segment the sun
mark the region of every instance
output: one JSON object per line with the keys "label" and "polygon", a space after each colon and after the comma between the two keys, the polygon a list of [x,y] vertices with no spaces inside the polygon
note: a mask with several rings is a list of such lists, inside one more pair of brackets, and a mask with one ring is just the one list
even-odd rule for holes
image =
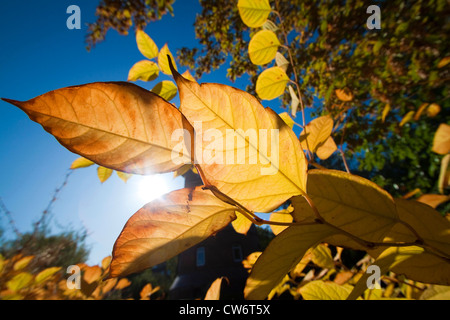
{"label": "sun", "polygon": [[136,194],[139,200],[145,203],[149,202],[169,192],[169,187],[165,177],[162,175],[152,175],[140,177],[140,180],[138,181]]}

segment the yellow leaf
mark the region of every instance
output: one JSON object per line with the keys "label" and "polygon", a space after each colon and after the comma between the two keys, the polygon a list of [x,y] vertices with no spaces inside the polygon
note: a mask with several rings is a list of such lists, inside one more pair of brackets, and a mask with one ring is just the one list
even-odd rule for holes
{"label": "yellow leaf", "polygon": [[158,54],[158,48],[154,41],[143,31],[141,30],[137,30],[136,35],[136,40],[139,51],[147,58],[150,59],[155,58]]}
{"label": "yellow leaf", "polygon": [[252,222],[247,218],[245,216],[238,212],[236,212],[236,219],[232,221],[232,225],[234,229],[237,233],[246,234],[248,234],[247,233],[252,225]]}
{"label": "yellow leaf", "polygon": [[50,279],[53,275],[61,270],[61,267],[49,267],[51,268],[47,268],[37,274],[35,278],[35,282],[36,284],[40,284]]}
{"label": "yellow leaf", "polygon": [[292,86],[290,85],[289,84],[288,89],[290,94],[291,100],[291,107],[290,105],[291,115],[294,117],[296,117],[297,110],[299,105],[300,101]]}
{"label": "yellow leaf", "polygon": [[266,21],[271,11],[269,0],[238,0],[238,8],[240,16],[243,22],[249,27],[253,28],[257,28],[263,25]]}
{"label": "yellow leaf", "polygon": [[126,183],[130,178],[131,178],[132,174],[125,173],[120,171],[116,171],[117,175],[120,179]]}
{"label": "yellow leaf", "polygon": [[274,238],[258,259],[253,267],[246,284],[244,291],[245,298],[250,300],[257,299],[265,299],[270,292],[285,276],[289,271],[297,265],[309,248],[318,244],[323,239],[335,233],[335,230],[329,226],[321,224],[312,225],[290,226]]}
{"label": "yellow leaf", "polygon": [[114,245],[113,252],[113,257],[110,268],[110,277],[122,277],[148,268],[163,262],[205,239],[226,226],[236,217],[234,212],[236,208],[221,201],[209,191],[197,186],[196,190],[188,188],[174,191],[162,197],[147,204],[137,212],[129,219]]}
{"label": "yellow leaf", "polygon": [[[414,256],[423,253],[423,249],[415,246],[409,246],[407,247],[390,247],[383,251],[380,256],[376,259],[372,265],[376,266],[377,270],[378,268],[381,276],[402,262],[409,259]],[[352,300],[357,299],[368,287],[367,283],[369,278],[372,274],[371,272],[365,272],[362,276],[358,281],[350,294],[347,299]]]}
{"label": "yellow leaf", "polygon": [[431,103],[426,110],[428,118],[429,117],[435,117],[441,111],[441,107],[437,104],[435,103]]}
{"label": "yellow leaf", "polygon": [[444,67],[445,66],[449,63],[450,63],[450,56],[447,56],[440,60],[440,62],[439,62],[437,67],[440,68]]}
{"label": "yellow leaf", "polygon": [[172,81],[168,80],[163,80],[163,81],[155,85],[151,91],[157,94],[166,100],[169,101],[175,97],[177,93],[177,88],[175,84]]}
{"label": "yellow leaf", "polygon": [[295,134],[273,110],[263,107],[256,98],[246,92],[224,85],[208,83],[199,84],[186,80],[174,70],[174,76],[178,86],[181,104],[180,108],[188,120],[195,126],[196,141],[195,162],[199,164],[196,166],[205,185],[213,185],[221,192],[250,210],[260,212],[271,212],[293,195],[301,194],[305,191],[307,162]]}
{"label": "yellow leaf", "polygon": [[273,31],[267,30],[260,30],[252,37],[249,43],[248,51],[251,62],[256,65],[264,65],[272,61],[275,57],[280,43],[276,35]]}
{"label": "yellow leaf", "polygon": [[317,155],[320,159],[325,160],[329,158],[337,149],[337,147],[335,143],[333,138],[329,135],[328,139],[317,147],[316,152]]}
{"label": "yellow leaf", "polygon": [[70,169],[76,169],[81,168],[88,167],[94,164],[95,163],[83,157],[79,157],[81,158],[76,159],[71,165]]}
{"label": "yellow leaf", "polygon": [[219,278],[217,278],[211,285],[207,291],[204,300],[220,300],[220,295],[222,280],[225,278],[221,277]]}
{"label": "yellow leaf", "polygon": [[314,264],[322,268],[330,269],[334,268],[334,262],[331,254],[331,250],[325,245],[324,244],[320,244],[314,248],[311,253],[311,259]]}
{"label": "yellow leaf", "polygon": [[399,125],[401,127],[408,122],[413,119],[414,113],[414,111],[409,111],[402,119]]}
{"label": "yellow leaf", "polygon": [[348,285],[340,285],[336,283],[328,281],[316,280],[308,283],[300,288],[299,291],[302,296],[304,300],[345,300],[348,296],[352,290],[352,286]]}
{"label": "yellow leaf", "polygon": [[332,132],[333,126],[333,119],[329,116],[322,116],[312,120],[311,122],[306,125],[301,133],[299,138],[303,149],[316,153],[317,149],[320,145],[325,143],[330,136]]}
{"label": "yellow leaf", "polygon": [[293,128],[294,124],[294,122],[292,118],[291,118],[287,112],[284,112],[279,114],[280,118],[283,119],[284,122],[291,128]]}
{"label": "yellow leaf", "polygon": [[102,183],[109,179],[109,178],[112,174],[113,170],[102,166],[99,166],[97,169],[97,174],[100,181]]}
{"label": "yellow leaf", "polygon": [[114,288],[118,281],[118,278],[111,278],[113,279],[108,279],[103,281],[102,283],[101,292],[103,295],[110,291]]}
{"label": "yellow leaf", "polygon": [[438,186],[439,191],[442,195],[444,193],[444,189],[448,187],[450,184],[450,165],[449,167],[450,159],[450,154],[446,154],[442,159],[441,162],[440,175],[439,173]]}
{"label": "yellow leaf", "polygon": [[[387,233],[398,220],[398,215],[392,196],[372,182],[361,177],[344,172],[335,170],[310,170],[308,176],[308,182],[307,186],[308,194],[323,219],[344,230],[362,239],[369,241],[378,242],[382,240]],[[291,199],[291,203],[294,208],[293,215],[295,221],[314,221],[315,216],[310,206],[302,196],[296,196]]]}
{"label": "yellow leaf", "polygon": [[280,67],[286,72],[289,65],[289,63],[287,59],[279,52],[277,52],[275,57],[276,65],[276,66]]}
{"label": "yellow leaf", "polygon": [[353,96],[351,92],[347,89],[337,89],[336,88],[335,93],[339,100],[346,102],[353,100]]}
{"label": "yellow leaf", "polygon": [[167,56],[168,54],[173,64],[174,69],[177,70],[177,67],[173,56],[169,49],[167,44],[165,44],[161,49],[158,55],[158,63],[160,68],[163,73],[168,75],[172,75],[171,69],[170,69],[168,60]]}
{"label": "yellow leaf", "polygon": [[261,99],[266,100],[271,100],[276,98],[283,94],[285,90],[286,86],[289,81],[289,79],[285,72],[282,68],[275,66],[277,67],[272,67],[265,70],[259,75],[256,84],[256,92]]}
{"label": "yellow leaf", "polygon": [[[293,212],[293,207],[291,206],[286,209],[281,210],[277,211],[271,213],[270,218],[269,220],[273,222],[282,222],[291,223],[293,222],[293,218],[291,214],[292,210]],[[277,235],[287,228],[287,226],[274,225],[270,225],[270,227],[272,231],[275,235]]]}
{"label": "yellow leaf", "polygon": [[263,252],[258,251],[256,252],[254,252],[247,256],[242,262],[244,268],[247,269],[251,269],[256,262],[259,257],[262,253]]}
{"label": "yellow leaf", "polygon": [[6,285],[8,289],[13,291],[14,292],[18,291],[28,286],[33,280],[33,275],[29,273],[25,272],[22,272],[16,275],[6,283]]}
{"label": "yellow leaf", "polygon": [[446,202],[450,200],[450,197],[446,195],[434,194],[425,194],[421,196],[416,200],[418,201],[426,204],[433,208],[435,208],[439,206],[441,204]]}
{"label": "yellow leaf", "polygon": [[433,140],[432,151],[439,154],[446,154],[450,152],[450,125],[444,124],[446,123],[441,123],[436,132]]}
{"label": "yellow leaf", "polygon": [[188,172],[190,170],[194,168],[192,164],[187,164],[177,169],[174,173],[174,178],[179,177],[177,176],[182,176]]}
{"label": "yellow leaf", "polygon": [[420,296],[420,300],[450,300],[450,286],[434,285],[432,285],[426,289]]}
{"label": "yellow leaf", "polygon": [[[80,155],[100,165],[123,172],[141,174],[150,174],[170,172],[176,170],[184,164],[191,162],[191,156],[185,147],[191,143],[181,135],[180,140],[170,138],[177,129],[185,130],[193,137],[193,129],[177,108],[164,100],[157,95],[131,83],[119,82],[95,83],[55,90],[25,102],[3,99],[22,109],[34,121],[38,122],[64,146],[71,151]],[[173,151],[179,149],[182,154],[173,161]]]}
{"label": "yellow leaf", "polygon": [[386,104],[382,112],[382,121],[384,124],[386,117],[390,111],[391,109],[391,108],[390,104]]}
{"label": "yellow leaf", "polygon": [[151,81],[157,78],[159,74],[159,70],[158,65],[154,62],[147,60],[143,60],[134,64],[129,71],[128,76],[128,81],[135,81],[139,80],[146,81]]}
{"label": "yellow leaf", "polygon": [[31,255],[32,256],[27,256],[22,258],[16,262],[15,263],[13,267],[14,270],[16,271],[24,269],[32,260],[35,257]]}

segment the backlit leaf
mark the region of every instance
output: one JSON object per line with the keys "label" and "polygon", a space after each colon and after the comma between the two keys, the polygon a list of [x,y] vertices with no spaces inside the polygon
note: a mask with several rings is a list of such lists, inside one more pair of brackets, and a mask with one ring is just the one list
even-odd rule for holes
{"label": "backlit leaf", "polygon": [[450,286],[434,285],[432,285],[426,289],[420,296],[420,300],[450,300]]}
{"label": "backlit leaf", "polygon": [[438,128],[435,134],[433,141],[432,151],[437,153],[440,154],[446,154],[450,152],[450,125],[448,125],[444,123],[442,123]]}
{"label": "backlit leaf", "polygon": [[85,266],[83,269],[84,273],[83,274],[83,280],[87,282],[85,283],[91,284],[95,282],[99,281],[102,274],[102,269],[98,266],[94,265],[96,266]]}
{"label": "backlit leaf", "polygon": [[278,48],[280,44],[278,38],[274,32],[269,30],[260,30],[252,37],[249,43],[248,51],[250,59],[252,63],[258,65],[262,65],[266,64],[270,62],[275,58]]}
{"label": "backlit leaf", "polygon": [[97,169],[97,174],[100,181],[102,183],[109,179],[112,174],[113,170],[102,166],[99,166]]}
{"label": "backlit leaf", "polygon": [[320,159],[325,160],[329,158],[337,149],[336,143],[335,143],[333,138],[329,135],[328,139],[317,147],[316,152],[317,155]]}
{"label": "backlit leaf", "polygon": [[[22,109],[34,121],[38,122],[64,146],[70,150],[102,166],[128,173],[147,174],[170,172],[191,161],[186,148],[189,143],[181,134],[180,140],[170,138],[177,129],[184,130],[193,136],[192,128],[176,107],[162,99],[157,95],[131,83],[121,82],[110,82],[108,83],[95,83],[55,90],[25,102],[3,99]],[[173,150],[179,150],[182,155],[173,160]]]}
{"label": "backlit leaf", "polygon": [[77,159],[72,162],[70,169],[76,169],[81,168],[88,167],[94,164],[94,162],[83,157],[81,157]]}
{"label": "backlit leaf", "polygon": [[335,266],[334,265],[333,258],[331,254],[331,250],[325,245],[323,244],[319,244],[312,250],[311,255],[311,259],[314,264],[322,268],[331,269]]}
{"label": "backlit leaf", "polygon": [[157,94],[166,100],[169,101],[175,97],[177,93],[177,88],[175,84],[172,81],[168,80],[163,80],[163,81],[155,85],[151,91]]}
{"label": "backlit leaf", "polygon": [[[392,196],[372,182],[361,177],[344,172],[335,170],[310,170],[308,174],[308,181],[307,186],[308,194],[322,218],[336,226],[364,240],[369,241],[377,242],[382,240],[386,234],[398,220],[397,211]],[[294,207],[293,216],[296,221],[314,221],[315,217],[309,205],[301,195],[291,198],[291,202]]]}
{"label": "backlit leaf", "polygon": [[274,111],[262,106],[256,98],[246,92],[224,85],[208,83],[200,85],[182,78],[178,73],[174,72],[179,91],[181,104],[180,108],[185,116],[195,126],[196,142],[195,163],[204,183],[215,186],[218,190],[250,210],[261,212],[269,212],[277,208],[290,197],[304,192],[306,181],[306,160],[295,134]]}
{"label": "backlit leaf", "polygon": [[259,97],[264,100],[271,100],[276,98],[283,94],[285,90],[286,85],[289,81],[288,77],[283,69],[279,67],[272,67],[263,71],[258,77],[256,84],[256,91]]}
{"label": "backlit leaf", "polygon": [[61,267],[49,267],[51,268],[47,268],[37,274],[35,278],[35,282],[36,284],[40,284],[48,280],[55,274],[61,270]]}
{"label": "backlit leaf", "polygon": [[247,299],[262,299],[266,298],[270,291],[283,279],[286,274],[300,262],[303,256],[309,248],[314,246],[321,242],[321,240],[333,234],[336,231],[329,226],[321,224],[313,225],[291,226],[282,232],[273,239],[265,250],[260,256],[253,267],[245,287],[244,294]]}
{"label": "backlit leaf", "polygon": [[280,118],[282,118],[285,123],[291,128],[293,128],[294,124],[294,122],[292,118],[291,118],[287,112],[284,112],[279,114]]}
{"label": "backlit leaf", "polygon": [[251,221],[242,214],[238,212],[236,212],[236,219],[232,221],[232,225],[234,229],[237,233],[246,234],[248,234],[247,233],[252,225],[252,221]]}
{"label": "backlit leaf", "polygon": [[189,71],[190,70],[186,70],[182,75],[184,78],[194,82],[196,82],[196,80]]}
{"label": "backlit leaf", "polygon": [[269,0],[238,0],[238,8],[240,16],[242,20],[248,27],[257,28],[263,25],[267,19],[271,11],[271,6],[270,8]]}
{"label": "backlit leaf", "polygon": [[205,296],[204,300],[219,300],[220,298],[221,285],[223,280],[223,277],[219,277],[221,278],[218,278],[212,283],[207,292]]}
{"label": "backlit leaf", "polygon": [[[409,259],[414,256],[422,253],[424,249],[414,246],[410,246],[408,247],[390,247],[383,251],[381,255],[374,261],[372,265],[377,266],[380,271],[380,275],[387,273],[391,269],[402,262]],[[347,299],[352,300],[357,299],[368,288],[367,283],[368,278],[373,274],[365,272],[362,276],[358,281],[350,294]]]}
{"label": "backlit leaf", "polygon": [[32,260],[35,257],[31,255],[22,258],[16,262],[15,263],[12,269],[16,271],[24,269]]}
{"label": "backlit leaf", "polygon": [[158,65],[154,62],[147,60],[143,60],[134,64],[129,71],[128,76],[128,81],[135,81],[139,80],[146,81],[151,81],[157,78],[159,74],[159,69]]}
{"label": "backlit leaf", "polygon": [[316,280],[308,283],[300,288],[299,291],[302,296],[304,300],[345,300],[351,292],[353,287],[349,285],[340,285],[336,283],[328,281]]}
{"label": "backlit leaf", "polygon": [[33,275],[29,273],[25,272],[22,272],[16,275],[6,283],[7,288],[15,292],[28,286],[33,280]]}
{"label": "backlit leaf", "polygon": [[425,110],[429,104],[427,103],[422,103],[419,107],[414,116],[414,120],[416,120],[416,121],[420,119],[421,115]]}
{"label": "backlit leaf", "polygon": [[132,174],[125,173],[120,171],[116,171],[117,175],[120,179],[126,183],[130,178],[131,178]]}
{"label": "backlit leaf", "polygon": [[384,123],[387,116],[391,109],[391,108],[390,104],[386,104],[384,108],[383,107],[382,116],[382,122]]}
{"label": "backlit leaf", "polygon": [[136,35],[136,40],[139,51],[147,58],[150,59],[155,58],[158,54],[158,48],[154,41],[143,31],[141,30],[137,30]]}
{"label": "backlit leaf", "polygon": [[169,55],[170,58],[173,64],[174,69],[177,70],[177,68],[174,57],[173,56],[169,49],[167,44],[165,44],[161,49],[158,55],[158,64],[160,68],[163,73],[168,75],[172,75],[171,69],[170,69],[168,60],[167,56]]}
{"label": "backlit leaf", "polygon": [[449,63],[450,63],[450,56],[447,56],[440,60],[437,67],[440,68],[444,67],[445,66]]}
{"label": "backlit leaf", "polygon": [[126,224],[115,243],[113,250],[113,257],[110,268],[110,277],[122,277],[132,273],[138,272],[163,262],[205,239],[223,228],[236,218],[234,212],[236,208],[221,201],[210,192],[199,187],[195,189],[186,188],[174,191],[162,197],[147,204],[132,216]]}
{"label": "backlit leaf", "polygon": [[147,283],[142,289],[140,293],[140,296],[141,300],[150,300],[150,296],[154,293],[158,291],[161,288],[158,286],[154,288],[153,287],[150,283]]}
{"label": "backlit leaf", "polygon": [[[293,207],[291,206],[286,209],[284,209],[277,211],[271,213],[270,218],[269,220],[273,222],[278,222],[291,223],[293,222],[293,218],[291,214],[292,210],[293,212]],[[275,225],[270,225],[270,227],[272,231],[275,235],[277,235],[287,228],[287,226]]]}
{"label": "backlit leaf", "polygon": [[325,143],[330,136],[333,128],[333,119],[329,116],[320,116],[322,117],[315,118],[309,123],[305,126],[303,131],[301,133],[299,138],[303,149],[308,150],[315,153],[320,145]]}
{"label": "backlit leaf", "polygon": [[131,283],[128,279],[124,278],[120,279],[115,287],[116,290],[120,290],[125,288],[131,285]]}

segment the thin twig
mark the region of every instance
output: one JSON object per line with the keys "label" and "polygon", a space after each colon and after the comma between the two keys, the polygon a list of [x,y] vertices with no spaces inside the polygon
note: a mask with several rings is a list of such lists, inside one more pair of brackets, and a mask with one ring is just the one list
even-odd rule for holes
{"label": "thin twig", "polygon": [[1,197],[0,198],[0,209],[4,212],[13,231],[16,235],[17,239],[21,237],[21,234],[17,227],[10,211],[8,210]]}

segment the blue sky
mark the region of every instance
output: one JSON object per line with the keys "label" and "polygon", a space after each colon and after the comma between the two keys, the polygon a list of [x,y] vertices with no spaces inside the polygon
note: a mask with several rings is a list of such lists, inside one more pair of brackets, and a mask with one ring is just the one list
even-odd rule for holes
{"label": "blue sky", "polygon": [[[145,58],[138,52],[133,31],[127,36],[122,36],[113,31],[108,32],[106,40],[88,52],[85,48],[86,23],[95,21],[95,9],[98,1],[47,0],[22,2],[0,1],[0,44],[0,96],[16,100],[27,100],[49,91],[68,86],[99,81],[125,81],[131,66],[136,62]],[[4,101],[0,101],[0,166],[1,170],[0,195],[12,215],[20,232],[30,231],[32,223],[38,219],[49,202],[56,187],[61,184],[70,165],[78,156],[65,149],[39,125],[31,121],[25,113]],[[97,179],[95,166],[74,172],[52,208],[53,220],[57,225],[87,228],[89,235],[87,243],[92,248],[88,263],[98,264],[104,256],[110,255],[115,240],[128,218],[146,202],[136,196],[141,177],[134,176],[125,184],[115,175],[103,184]],[[145,30],[160,48],[167,42],[172,52],[184,46],[191,47],[197,45],[193,26],[195,15],[201,9],[197,0],[178,0],[174,6],[174,17],[167,15],[160,21],[150,24]],[[65,26],[68,15],[65,10],[73,3],[81,8],[82,30],[70,30]],[[246,79],[232,83],[226,79],[226,67],[212,74],[203,76],[200,82],[218,82],[245,89]],[[181,178],[173,179],[170,173],[164,176],[170,190],[181,188],[184,182]],[[7,237],[13,235],[4,215],[0,212],[0,221]],[[136,83],[150,90],[163,77],[151,83]],[[177,104],[177,97],[173,102]]]}

